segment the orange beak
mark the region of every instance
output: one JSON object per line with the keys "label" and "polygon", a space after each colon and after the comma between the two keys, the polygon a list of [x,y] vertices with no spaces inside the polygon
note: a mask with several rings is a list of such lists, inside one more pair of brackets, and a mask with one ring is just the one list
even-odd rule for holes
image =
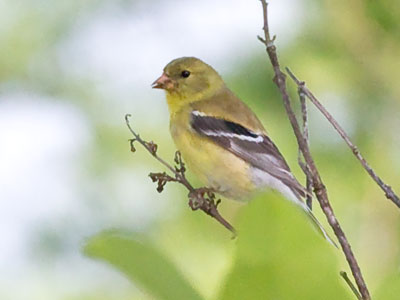
{"label": "orange beak", "polygon": [[151,84],[152,88],[165,89],[167,90],[172,88],[173,87],[173,83],[169,77],[164,73],[163,73],[158,79]]}

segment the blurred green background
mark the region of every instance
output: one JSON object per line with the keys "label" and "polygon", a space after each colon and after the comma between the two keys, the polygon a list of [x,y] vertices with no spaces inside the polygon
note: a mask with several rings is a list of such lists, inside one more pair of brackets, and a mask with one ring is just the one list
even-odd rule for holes
{"label": "blurred green background", "polygon": [[[127,140],[131,137],[124,123],[124,114],[132,114],[131,124],[145,139],[157,141],[160,155],[172,161],[175,149],[168,131],[168,113],[163,93],[149,88],[167,62],[179,56],[196,56],[214,66],[226,80],[228,86],[255,110],[301,182],[305,180],[297,164],[296,142],[276,88],[271,81],[273,75],[263,46],[255,37],[261,33],[262,13],[259,1],[169,1],[89,0],[85,1],[3,0],[0,4],[0,200],[2,204],[0,234],[0,299],[74,299],[355,299],[338,274],[342,270],[349,271],[342,254],[331,247],[313,232],[293,207],[274,194],[263,195],[246,205],[224,200],[220,206],[222,214],[241,231],[239,238],[234,240],[224,228],[201,212],[191,212],[187,205],[186,191],[180,186],[169,184],[161,195],[147,176],[150,171],[162,171],[162,167],[141,148],[134,154],[130,152]],[[397,1],[325,0],[272,1],[269,7],[272,33],[277,35],[276,45],[283,66],[289,66],[312,90],[346,130],[378,174],[399,193],[400,187],[400,14]],[[398,299],[400,251],[399,211],[372,181],[328,123],[314,108],[310,108],[311,147],[338,217],[357,257],[374,299]],[[325,219],[315,203],[315,213],[324,224]],[[296,87],[290,83],[291,92],[296,100]]]}

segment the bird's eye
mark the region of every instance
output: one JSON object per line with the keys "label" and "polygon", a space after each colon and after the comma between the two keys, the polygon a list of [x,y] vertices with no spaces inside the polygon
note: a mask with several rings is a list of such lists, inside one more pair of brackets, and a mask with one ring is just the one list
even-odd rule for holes
{"label": "bird's eye", "polygon": [[190,72],[186,70],[184,70],[183,72],[182,70],[181,76],[185,78],[189,77],[190,76]]}

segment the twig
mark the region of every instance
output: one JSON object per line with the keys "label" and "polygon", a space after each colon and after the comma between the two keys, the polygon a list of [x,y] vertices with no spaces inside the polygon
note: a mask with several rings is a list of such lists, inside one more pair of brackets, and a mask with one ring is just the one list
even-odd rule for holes
{"label": "twig", "polygon": [[338,239],[351,270],[356,282],[358,288],[364,300],[370,299],[370,295],[362,275],[360,268],[349,243],[335,215],[328,199],[327,190],[323,183],[317,168],[312,157],[306,141],[303,136],[296,118],[290,103],[290,98],[287,91],[286,84],[286,76],[281,71],[276,51],[276,47],[270,37],[268,22],[267,4],[265,0],[260,0],[263,8],[264,22],[264,30],[265,40],[259,37],[259,40],[265,44],[267,52],[275,74],[274,81],[280,91],[285,108],[295,134],[299,147],[301,150],[312,175],[314,191],[321,207],[329,223]]}
{"label": "twig", "polygon": [[340,275],[345,281],[353,292],[357,298],[358,300],[362,300],[362,298],[360,294],[357,289],[351,281],[346,272],[342,271],[341,270]]}
{"label": "twig", "polygon": [[208,215],[215,219],[226,228],[232,232],[235,238],[236,232],[233,226],[221,216],[217,208],[221,200],[217,200],[213,191],[207,188],[203,188],[195,189],[186,178],[185,174],[186,168],[179,151],[176,152],[174,160],[176,165],[174,167],[163,159],[157,154],[157,145],[153,142],[148,142],[142,139],[132,128],[129,122],[130,114],[126,114],[125,117],[126,124],[132,134],[133,134],[134,138],[130,140],[131,151],[135,152],[134,142],[137,142],[143,146],[150,154],[170,171],[175,176],[169,176],[166,172],[160,173],[150,173],[149,175],[153,182],[157,182],[157,191],[162,192],[164,187],[167,182],[177,182],[185,186],[188,191],[189,205],[193,211],[200,209]]}
{"label": "twig", "polygon": [[299,90],[310,99],[310,100],[319,110],[326,118],[346,143],[360,162],[364,168],[372,178],[379,186],[384,192],[387,199],[391,200],[392,202],[400,208],[400,199],[394,192],[390,186],[384,183],[382,179],[376,174],[362,155],[358,149],[351,141],[348,135],[340,125],[326,109],[310,90],[306,87],[304,82],[299,80],[292,72],[289,68],[286,68],[287,72],[293,80],[298,86]]}
{"label": "twig", "polygon": [[[312,210],[312,175],[307,165],[303,162],[302,157],[302,152],[299,147],[298,152],[298,163],[306,176],[306,188],[308,193],[306,196],[306,203],[308,207]],[[308,118],[308,114],[307,105],[304,93],[299,89],[298,90],[299,100],[300,100],[302,116],[303,136],[303,137],[309,147],[309,137]]]}

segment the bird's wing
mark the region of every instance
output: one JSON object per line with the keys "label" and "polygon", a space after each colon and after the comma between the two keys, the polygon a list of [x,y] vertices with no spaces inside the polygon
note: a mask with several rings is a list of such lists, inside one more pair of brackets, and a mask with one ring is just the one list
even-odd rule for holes
{"label": "bird's wing", "polygon": [[266,134],[262,133],[258,133],[237,123],[218,117],[210,116],[199,110],[193,110],[191,113],[191,126],[194,131],[200,135],[208,138],[220,146],[234,154],[247,162],[251,165],[266,172],[281,181],[292,190],[297,197],[301,196],[305,197],[305,190],[292,174],[289,167],[276,146]]}

